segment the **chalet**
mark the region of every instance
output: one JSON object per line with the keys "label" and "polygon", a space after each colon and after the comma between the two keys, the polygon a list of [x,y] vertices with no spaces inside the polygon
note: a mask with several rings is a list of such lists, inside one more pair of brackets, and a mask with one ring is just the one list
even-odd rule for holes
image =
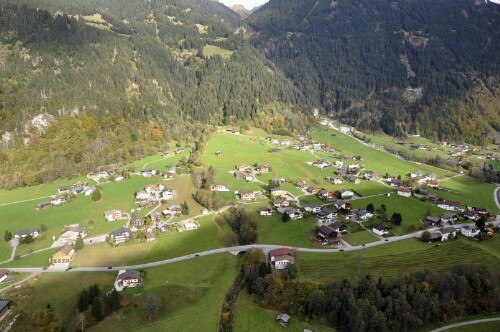
{"label": "chalet", "polygon": [[59,197],[52,198],[50,202],[52,205],[56,205],[57,206],[62,204],[66,202],[68,200],[64,197],[59,196]]}
{"label": "chalet", "polygon": [[163,158],[167,158],[175,156],[173,155],[175,154],[171,151],[164,151],[162,154]]}
{"label": "chalet", "polygon": [[240,131],[236,130],[238,129],[232,128],[228,128],[227,130],[226,128],[226,133],[228,133],[238,135],[240,134]]}
{"label": "chalet", "polygon": [[268,256],[271,263],[274,267],[274,268],[278,270],[282,270],[286,269],[289,265],[294,264],[295,260],[295,252],[293,249],[285,248],[279,248],[270,251]]}
{"label": "chalet", "polygon": [[423,176],[423,172],[421,170],[417,170],[413,172],[410,175],[411,178],[414,178]]}
{"label": "chalet", "polygon": [[439,231],[441,234],[441,241],[445,241],[456,236],[456,228],[452,227],[445,227],[439,230]]}
{"label": "chalet", "polygon": [[157,171],[152,169],[144,169],[140,171],[140,175],[144,177],[151,177],[156,175]]}
{"label": "chalet", "polygon": [[339,160],[335,161],[335,166],[338,168],[342,168],[343,166],[343,161]]}
{"label": "chalet", "polygon": [[362,220],[367,220],[372,218],[373,216],[374,215],[370,212],[366,210],[358,210],[356,213],[357,217]]}
{"label": "chalet", "polygon": [[254,179],[252,175],[239,171],[235,171],[233,174],[235,178],[239,179],[243,179],[247,181],[248,182],[253,181]]}
{"label": "chalet", "polygon": [[235,168],[238,171],[242,172],[248,168],[249,166],[242,164],[238,164],[240,165],[236,165]]}
{"label": "chalet", "polygon": [[285,197],[289,196],[289,192],[286,190],[280,187],[278,187],[270,190],[270,194],[273,196],[278,196]]}
{"label": "chalet", "polygon": [[287,327],[288,323],[289,323],[290,317],[288,314],[282,313],[277,316],[276,321],[278,324],[284,327]]}
{"label": "chalet", "polygon": [[166,188],[161,192],[161,196],[160,196],[162,200],[172,200],[175,196],[175,191],[171,189]]}
{"label": "chalet", "polygon": [[476,211],[465,211],[463,214],[465,218],[475,221],[477,221],[481,218],[481,214]]}
{"label": "chalet", "polygon": [[304,190],[308,193],[311,194],[317,194],[320,190],[320,189],[313,187],[308,187]]}
{"label": "chalet", "polygon": [[84,238],[87,234],[84,229],[85,228],[82,227],[78,224],[71,224],[69,225],[65,225],[63,229],[62,233],[59,237],[58,241],[62,244],[72,243],[74,244],[78,238],[79,237]]}
{"label": "chalet", "polygon": [[122,227],[108,234],[112,242],[116,244],[122,243],[127,241],[131,239],[132,231],[128,228]]}
{"label": "chalet", "polygon": [[160,221],[155,224],[156,231],[160,233],[163,233],[169,230],[170,229],[170,225],[167,223],[163,221]]}
{"label": "chalet", "polygon": [[369,170],[365,170],[363,177],[366,180],[371,180],[374,173],[372,172],[374,171]]}
{"label": "chalet", "polygon": [[457,221],[458,219],[457,215],[452,213],[445,213],[447,214],[443,214],[440,219],[441,219],[441,222],[449,223],[450,224]]}
{"label": "chalet", "polygon": [[387,181],[386,179],[387,185],[388,183],[391,187],[396,188],[403,186],[403,181],[395,179],[388,179]]}
{"label": "chalet", "polygon": [[145,218],[137,216],[133,216],[130,220],[129,224],[134,227],[136,228],[140,228],[144,226],[145,224]]}
{"label": "chalet", "polygon": [[150,195],[145,191],[140,191],[136,193],[135,198],[136,201],[142,201],[150,199]]}
{"label": "chalet", "polygon": [[7,280],[8,274],[8,270],[4,269],[1,269],[0,272],[0,283],[4,281],[6,278]]}
{"label": "chalet", "polygon": [[156,239],[156,235],[151,231],[147,231],[145,234],[146,240],[146,242],[150,242],[155,240]]}
{"label": "chalet", "polygon": [[230,191],[230,187],[228,185],[222,184],[215,184],[211,186],[211,190],[213,191],[224,192]]}
{"label": "chalet", "polygon": [[122,220],[122,212],[118,210],[112,210],[104,212],[104,216],[106,220],[111,222],[114,221],[118,220]]}
{"label": "chalet", "polygon": [[140,272],[135,270],[125,270],[125,271],[117,276],[117,284],[121,287],[125,288],[126,287],[136,287],[142,285],[142,278]]}
{"label": "chalet", "polygon": [[302,190],[306,189],[307,185],[306,181],[300,181],[295,183],[295,188]]}
{"label": "chalet", "polygon": [[317,194],[318,197],[322,199],[329,199],[334,198],[334,193],[325,189],[321,189]]}
{"label": "chalet", "polygon": [[163,179],[165,180],[170,179],[174,177],[174,173],[173,173],[169,171],[163,171],[162,174]]}
{"label": "chalet", "polygon": [[434,232],[430,232],[430,239],[429,243],[432,242],[437,242],[442,241],[442,233],[438,231],[432,231]]}
{"label": "chalet", "polygon": [[397,190],[397,194],[401,196],[407,197],[411,197],[412,193],[411,188],[400,186]]}
{"label": "chalet", "polygon": [[52,259],[51,260],[52,264],[69,264],[73,259],[76,254],[75,250],[73,246],[68,244],[65,244],[64,246],[60,248],[57,252],[52,255]]}
{"label": "chalet", "polygon": [[437,226],[441,224],[441,219],[442,218],[438,217],[427,216],[422,220],[424,224],[431,226]]}
{"label": "chalet", "polygon": [[89,186],[91,185],[83,187],[85,188],[83,192],[85,196],[89,196],[93,194],[92,193],[96,190],[96,187],[94,186]]}
{"label": "chalet", "polygon": [[183,225],[185,230],[187,231],[194,230],[198,229],[198,225],[196,223],[190,222],[185,222]]}
{"label": "chalet", "polygon": [[461,234],[467,237],[473,237],[477,236],[480,232],[480,230],[478,227],[470,225],[466,225],[466,226],[461,227]]}
{"label": "chalet", "polygon": [[336,221],[328,225],[328,227],[329,227],[338,233],[345,232],[347,231],[347,225],[342,223],[338,221]]}
{"label": "chalet", "polygon": [[236,194],[237,198],[241,200],[254,200],[255,198],[255,193],[254,191],[242,190],[241,191],[237,191]]}
{"label": "chalet", "polygon": [[441,201],[436,202],[436,206],[443,209],[450,211],[455,211],[459,210],[459,204],[455,202],[443,200]]}
{"label": "chalet", "polygon": [[304,210],[308,212],[317,213],[322,209],[321,205],[313,203],[311,203],[304,206]]}
{"label": "chalet", "polygon": [[39,211],[44,209],[50,206],[52,204],[49,202],[44,202],[37,204],[35,207],[36,210]]}
{"label": "chalet", "polygon": [[290,209],[285,209],[287,210],[283,213],[287,213],[291,220],[299,220],[304,218],[304,214],[298,209],[288,208]]}
{"label": "chalet", "polygon": [[352,198],[354,196],[354,192],[352,190],[344,189],[339,192],[339,195],[341,199]]}
{"label": "chalet", "polygon": [[273,201],[273,205],[277,208],[289,207],[290,203],[287,199],[283,198],[280,198]]}
{"label": "chalet", "polygon": [[19,231],[14,234],[14,237],[18,239],[21,238],[27,238],[25,237],[30,236],[33,238],[37,238],[39,234],[39,230],[37,229],[33,229],[29,228],[31,229],[26,229]]}
{"label": "chalet", "polygon": [[261,174],[265,173],[269,173],[271,170],[270,166],[268,165],[261,165],[255,168],[255,172]]}
{"label": "chalet", "polygon": [[58,194],[69,194],[70,192],[70,187],[68,186],[60,186],[59,188],[58,186],[57,192],[58,190]]}
{"label": "chalet", "polygon": [[334,184],[342,184],[343,182],[342,178],[337,176],[330,176],[325,178],[327,179],[327,180]]}
{"label": "chalet", "polygon": [[271,216],[273,215],[273,211],[272,208],[271,208],[267,206],[263,207],[262,207],[258,210],[260,215],[263,216]]}
{"label": "chalet", "polygon": [[278,185],[278,186],[283,184],[286,183],[286,179],[284,178],[271,178],[270,181],[271,182]]}
{"label": "chalet", "polygon": [[373,232],[374,233],[380,236],[384,236],[384,235],[388,234],[388,228],[381,224],[377,224],[379,225],[374,226],[372,230]]}
{"label": "chalet", "polygon": [[183,147],[177,147],[175,153],[178,154],[183,153],[185,150],[185,148]]}
{"label": "chalet", "polygon": [[359,184],[361,181],[360,180],[357,176],[351,175],[350,174],[345,176],[344,175],[344,179],[349,182],[356,184]]}
{"label": "chalet", "polygon": [[330,166],[330,164],[327,160],[323,159],[320,159],[312,163],[312,165],[317,167],[321,169],[322,169],[326,168]]}
{"label": "chalet", "polygon": [[335,208],[340,209],[346,209],[346,205],[349,204],[344,200],[335,200],[333,203]]}
{"label": "chalet", "polygon": [[150,214],[150,219],[151,217],[152,222],[156,222],[160,220],[161,214],[160,212],[156,211],[155,211]]}
{"label": "chalet", "polygon": [[318,236],[323,239],[323,240],[329,244],[333,245],[337,245],[341,243],[341,239],[338,232],[331,228],[331,227],[324,225],[323,225],[318,228]]}
{"label": "chalet", "polygon": [[356,172],[360,169],[360,165],[358,163],[354,163],[349,165],[348,166],[348,172]]}
{"label": "chalet", "polygon": [[337,212],[329,209],[328,209],[317,212],[316,215],[317,221],[320,223],[325,223],[332,222],[335,220],[333,219],[337,217]]}

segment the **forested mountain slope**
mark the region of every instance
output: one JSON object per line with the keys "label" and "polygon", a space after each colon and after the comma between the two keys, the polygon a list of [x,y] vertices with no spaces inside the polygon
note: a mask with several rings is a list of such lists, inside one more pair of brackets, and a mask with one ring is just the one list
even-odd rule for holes
{"label": "forested mountain slope", "polygon": [[391,135],[421,134],[438,139],[485,144],[491,131],[500,129],[500,6],[472,0],[397,0],[272,0],[246,20],[246,25],[254,31],[251,42],[291,78],[306,96],[323,105],[328,113],[363,130],[383,130]]}
{"label": "forested mountain slope", "polygon": [[160,0],[156,1],[114,0],[82,0],[71,2],[56,0],[21,0],[11,4],[9,0],[1,0],[0,8],[0,188],[34,184],[87,171],[101,165],[117,165],[159,149],[162,140],[178,139],[202,134],[195,126],[209,128],[204,124],[214,125],[259,119],[259,125],[281,132],[300,126],[303,120],[292,110],[299,105],[303,111],[310,108],[302,93],[269,62],[238,35],[233,34],[239,19],[235,13],[218,3],[208,0]]}

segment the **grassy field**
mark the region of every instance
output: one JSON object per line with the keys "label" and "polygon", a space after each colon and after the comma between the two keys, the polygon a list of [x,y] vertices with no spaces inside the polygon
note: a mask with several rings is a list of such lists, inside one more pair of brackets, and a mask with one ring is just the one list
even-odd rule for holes
{"label": "grassy field", "polygon": [[385,196],[379,196],[354,200],[350,201],[354,208],[361,209],[365,209],[369,203],[372,203],[376,209],[380,208],[381,204],[385,204],[387,209],[386,215],[389,217],[396,212],[401,214],[403,218],[403,222],[401,226],[392,228],[391,232],[397,235],[408,233],[408,228],[411,224],[418,228],[423,225],[419,220],[424,217],[427,211],[430,211],[433,216],[439,216],[447,212],[430,204],[419,200],[405,197],[393,194],[389,197]]}
{"label": "grassy field", "polygon": [[[194,260],[185,261],[145,270],[144,286],[136,289],[127,290],[131,304],[122,310],[121,314],[108,319],[91,330],[97,331],[113,331],[122,330],[126,326],[126,330],[163,331],[215,331],[217,327],[221,302],[226,291],[233,281],[238,265],[238,258],[229,254],[222,254],[208,257],[201,257]],[[142,302],[147,294],[154,294],[161,298],[162,305],[159,312],[159,317],[153,321],[147,321],[142,314]]]}
{"label": "grassy field", "polygon": [[[253,301],[248,293],[242,291],[239,295],[237,301],[234,322],[234,332],[257,331],[282,331],[285,329],[276,323],[276,318],[280,313],[280,312],[259,307]],[[286,329],[293,331],[301,331],[308,328],[314,331],[335,331],[335,329],[317,324],[311,325],[305,322],[300,321],[297,317],[292,317]]]}
{"label": "grassy field", "polygon": [[45,267],[49,265],[49,260],[52,256],[57,250],[55,249],[48,249],[28,255],[16,260],[0,265],[2,268],[17,267]]}
{"label": "grassy field", "polygon": [[500,246],[500,236],[497,235],[494,239],[483,242],[476,245],[471,245],[471,240],[464,238],[444,242],[438,247],[434,244],[427,244],[415,239],[411,239],[388,244],[355,252],[348,252],[336,254],[323,254],[301,253],[297,257],[297,264],[299,271],[299,278],[308,279],[323,283],[344,278],[355,278],[358,270],[358,255],[362,256],[361,263],[362,273],[369,273],[373,276],[388,278],[400,276],[420,270],[430,270],[440,272],[448,271],[450,267],[461,264],[485,264],[489,266],[495,271],[500,271],[500,253],[491,251],[490,246]]}
{"label": "grassy field", "polygon": [[497,207],[494,201],[493,193],[496,187],[495,184],[482,183],[482,184],[467,176],[461,176],[449,179],[440,183],[440,187],[448,189],[448,192],[441,190],[434,189],[433,192],[444,199],[455,201],[472,206],[484,207],[492,211],[498,212],[500,211]]}
{"label": "grassy field", "polygon": [[219,55],[223,58],[228,60],[231,56],[233,52],[229,50],[224,49],[217,46],[206,44],[203,48],[203,54],[209,58],[215,55]]}
{"label": "grassy field", "polygon": [[372,242],[378,241],[380,239],[379,238],[375,236],[375,235],[368,231],[358,231],[360,232],[348,233],[342,236],[343,241],[344,240],[353,246],[356,246]]}

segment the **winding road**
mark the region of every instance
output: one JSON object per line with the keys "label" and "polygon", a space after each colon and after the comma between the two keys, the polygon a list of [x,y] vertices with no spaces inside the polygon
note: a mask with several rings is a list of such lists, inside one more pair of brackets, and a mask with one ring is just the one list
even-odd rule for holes
{"label": "winding road", "polygon": [[475,320],[458,323],[449,325],[430,331],[431,332],[440,332],[444,331],[458,327],[476,324],[489,322],[500,321],[500,317],[495,317],[497,318],[491,318]]}

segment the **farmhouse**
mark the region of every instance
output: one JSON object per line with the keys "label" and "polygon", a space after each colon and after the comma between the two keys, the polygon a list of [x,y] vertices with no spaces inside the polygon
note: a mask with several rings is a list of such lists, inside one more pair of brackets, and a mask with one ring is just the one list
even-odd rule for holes
{"label": "farmhouse", "polygon": [[338,221],[336,221],[328,225],[328,227],[329,227],[338,233],[343,232],[345,232],[347,229],[347,225],[342,223]]}
{"label": "farmhouse", "polygon": [[401,196],[407,197],[411,197],[412,193],[411,188],[400,186],[397,190],[397,194]]}
{"label": "farmhouse", "polygon": [[62,233],[59,238],[59,243],[64,244],[71,243],[75,243],[78,238],[79,237],[83,238],[87,235],[83,227],[79,226],[79,224],[73,224],[69,225],[65,225],[63,229]]}
{"label": "farmhouse", "polygon": [[243,171],[249,167],[250,166],[248,166],[244,164],[238,164],[240,165],[236,165],[235,168],[238,171]]}
{"label": "farmhouse", "polygon": [[479,220],[481,217],[481,216],[478,212],[474,211],[465,211],[463,214],[465,218],[475,221]]}
{"label": "farmhouse", "polygon": [[147,200],[151,197],[150,196],[146,191],[140,191],[138,192],[137,192],[135,197],[136,201],[142,201]]}
{"label": "farmhouse", "polygon": [[331,245],[337,245],[341,243],[341,239],[338,232],[331,228],[331,227],[324,225],[323,225],[318,228],[318,236],[324,240],[326,242]]}
{"label": "farmhouse", "polygon": [[361,182],[359,178],[357,176],[351,175],[348,175],[344,176],[344,179],[349,182],[356,184],[359,184]]}
{"label": "farmhouse", "polygon": [[194,230],[198,229],[198,225],[196,223],[190,222],[185,222],[184,225],[184,229],[187,231]]}
{"label": "farmhouse", "polygon": [[169,171],[163,171],[162,174],[162,176],[164,180],[173,178],[174,177],[174,173],[173,173]]}
{"label": "farmhouse", "polygon": [[413,172],[410,175],[411,178],[414,178],[423,176],[423,172],[421,170],[417,170]]}
{"label": "farmhouse", "polygon": [[66,202],[68,200],[64,197],[60,196],[61,197],[56,197],[51,199],[51,201],[50,201],[52,205],[56,205],[57,206],[62,204]]}
{"label": "farmhouse", "polygon": [[338,168],[342,168],[343,166],[343,161],[339,160],[335,161],[335,166]]}
{"label": "farmhouse", "polygon": [[466,225],[466,226],[461,227],[461,234],[467,237],[473,237],[477,236],[480,232],[480,229],[478,228],[479,227]]}
{"label": "farmhouse", "polygon": [[122,220],[122,212],[118,210],[112,210],[104,212],[104,215],[106,220],[112,222],[110,221]]}
{"label": "farmhouse", "polygon": [[456,236],[456,228],[452,227],[446,227],[439,230],[439,231],[441,234],[441,241],[445,241]]}
{"label": "farmhouse", "polygon": [[112,242],[116,244],[120,243],[125,242],[131,239],[132,231],[128,228],[122,227],[108,234]]}
{"label": "farmhouse", "polygon": [[330,163],[325,159],[320,159],[312,163],[312,165],[317,167],[321,169],[322,169],[326,168],[330,166]]}
{"label": "farmhouse", "polygon": [[146,242],[150,242],[155,240],[156,238],[155,234],[151,231],[147,231],[145,234],[146,240]]}
{"label": "farmhouse", "polygon": [[288,207],[290,204],[290,203],[287,199],[283,198],[279,198],[275,200],[274,199],[273,205],[278,208]]}
{"label": "farmhouse", "polygon": [[70,187],[68,186],[60,186],[59,188],[58,186],[57,192],[58,190],[58,194],[69,194],[70,192]]}
{"label": "farmhouse", "polygon": [[437,217],[427,216],[423,219],[423,223],[424,223],[430,226],[437,226],[441,224],[441,218]]}
{"label": "farmhouse", "polygon": [[374,233],[380,236],[384,236],[384,235],[388,234],[388,228],[381,224],[377,224],[379,225],[374,226],[372,230],[373,232]]}
{"label": "farmhouse", "polygon": [[142,285],[142,280],[140,272],[135,270],[125,270],[124,272],[120,273],[117,277],[117,284],[121,287],[125,288],[126,287],[136,287]]}
{"label": "farmhouse", "polygon": [[236,194],[237,198],[241,200],[254,200],[255,198],[255,193],[254,191],[242,190],[241,191],[237,191]]}
{"label": "farmhouse", "polygon": [[287,210],[283,213],[287,213],[291,220],[298,220],[303,219],[304,215],[299,209],[288,208],[290,209],[285,209]]}
{"label": "farmhouse", "polygon": [[52,204],[49,202],[44,202],[37,204],[35,207],[36,210],[39,211],[44,209],[50,206]]}
{"label": "farmhouse", "polygon": [[270,194],[273,196],[278,196],[285,197],[289,195],[289,192],[286,190],[280,187],[276,187],[278,188],[273,188],[270,190]]}
{"label": "farmhouse", "polygon": [[327,180],[334,184],[342,184],[343,182],[342,178],[337,176],[330,176],[325,178],[327,179]]}
{"label": "farmhouse", "polygon": [[167,188],[161,192],[161,199],[164,200],[172,200],[175,196],[175,191],[171,189]]}
{"label": "farmhouse", "polygon": [[335,200],[333,203],[335,208],[340,209],[346,209],[346,205],[348,204],[350,203],[348,203],[344,200]]}
{"label": "farmhouse", "polygon": [[157,222],[155,227],[158,232],[162,233],[168,231],[170,228],[169,224],[165,222],[161,221]]}
{"label": "farmhouse", "polygon": [[273,211],[272,208],[265,206],[266,207],[262,207],[258,210],[260,215],[263,216],[271,216],[273,215]]}
{"label": "farmhouse", "polygon": [[85,196],[89,196],[93,194],[92,193],[96,190],[96,187],[94,186],[85,186],[83,192]]}
{"label": "farmhouse", "polygon": [[451,224],[452,222],[456,222],[458,219],[457,215],[452,213],[445,213],[447,214],[443,214],[440,219],[441,219],[441,222],[443,222]]}
{"label": "farmhouse", "polygon": [[25,239],[28,235],[32,237],[33,238],[37,238],[39,234],[39,230],[37,229],[26,229],[16,232],[14,235],[14,237],[18,239],[21,238]]}
{"label": "farmhouse", "polygon": [[140,175],[144,177],[151,177],[156,175],[157,171],[152,169],[144,169],[140,171]]}
{"label": "farmhouse", "polygon": [[268,165],[260,165],[255,168],[255,172],[261,174],[265,173],[269,173],[271,171],[271,167]]}
{"label": "farmhouse", "polygon": [[318,197],[322,199],[329,199],[334,198],[334,193],[325,189],[321,189],[317,194]]}
{"label": "farmhouse", "polygon": [[286,269],[289,265],[294,264],[295,260],[295,252],[293,249],[285,248],[280,248],[272,250],[269,253],[269,259],[274,268],[278,270],[282,270]]}
{"label": "farmhouse", "polygon": [[51,260],[52,264],[66,264],[70,263],[73,259],[76,253],[74,247],[68,244],[67,244],[62,247],[56,253],[52,255],[52,259]]}
{"label": "farmhouse", "polygon": [[459,210],[459,204],[455,202],[443,200],[442,201],[438,201],[436,204],[437,207],[450,211],[455,211]]}
{"label": "farmhouse", "polygon": [[224,184],[215,184],[211,186],[211,190],[213,191],[224,192],[230,191],[230,187]]}

